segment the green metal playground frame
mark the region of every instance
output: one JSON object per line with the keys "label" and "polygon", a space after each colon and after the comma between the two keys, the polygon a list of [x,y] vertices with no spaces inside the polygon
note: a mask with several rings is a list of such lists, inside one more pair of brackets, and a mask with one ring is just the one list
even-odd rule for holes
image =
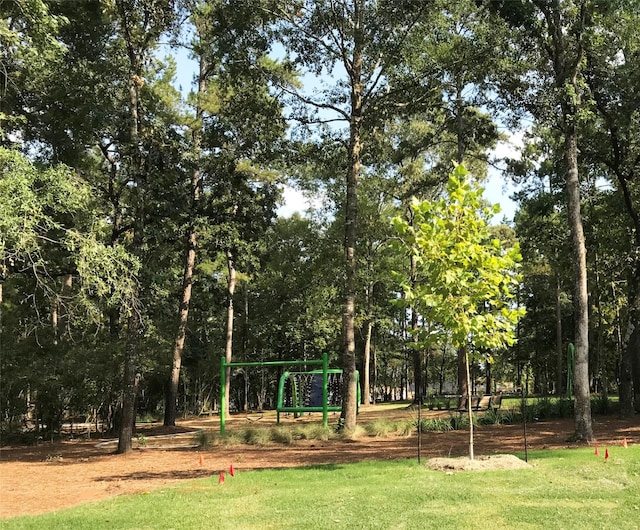
{"label": "green metal playground frame", "polygon": [[[278,389],[277,408],[277,422],[280,423],[280,412],[292,412],[296,415],[307,412],[322,412],[324,428],[328,427],[328,412],[341,411],[341,405],[328,405],[328,384],[329,374],[338,374],[344,372],[340,369],[328,369],[328,355],[324,352],[322,359],[316,360],[275,361],[255,362],[233,362],[227,363],[225,358],[221,357],[221,384],[220,407],[220,435],[225,433],[226,414],[224,404],[226,400],[226,369],[236,367],[292,366],[321,366],[322,369],[302,372],[295,372],[285,371],[280,378]],[[284,387],[286,379],[297,374],[308,374],[313,375],[322,374],[322,406],[306,406],[296,399],[297,393],[294,387],[294,406],[284,406]],[[361,393],[359,382],[359,373],[356,369],[355,373],[357,389],[357,404],[359,409]]]}
{"label": "green metal playground frame", "polygon": [[[294,413],[294,417],[298,417],[298,414],[309,412],[324,412],[325,409],[332,412],[337,412],[342,410],[342,405],[328,405],[328,374],[343,374],[343,369],[327,369],[325,378],[324,370],[314,370],[302,372],[284,372],[280,378],[278,389],[277,406],[277,423],[280,424],[280,412],[290,412]],[[311,405],[305,405],[301,402],[296,385],[295,376],[301,374],[313,376],[323,374],[323,406]],[[284,389],[286,380],[291,378],[293,400],[294,404],[291,406],[284,406]],[[357,389],[357,405],[359,410],[361,395],[359,381],[359,373],[356,369],[355,373]]]}
{"label": "green metal playground frame", "polygon": [[[323,426],[328,427],[328,413],[329,409],[328,402],[328,356],[325,352],[320,360],[292,361],[241,362],[235,362],[227,363],[224,357],[221,358],[221,388],[220,411],[220,434],[225,434],[225,408],[224,404],[226,400],[225,388],[226,384],[226,368],[241,367],[286,366],[299,366],[303,365],[318,366],[322,366],[323,382],[322,392],[323,407],[317,407],[315,411],[321,411],[323,415]],[[297,412],[303,412],[310,411],[308,407],[298,407]],[[295,407],[291,407],[286,411],[293,411]]]}

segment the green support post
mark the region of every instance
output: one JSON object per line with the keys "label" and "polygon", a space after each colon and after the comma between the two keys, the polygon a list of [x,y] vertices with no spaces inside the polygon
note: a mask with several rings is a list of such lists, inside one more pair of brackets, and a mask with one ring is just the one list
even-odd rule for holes
{"label": "green support post", "polygon": [[220,434],[223,435],[225,434],[225,413],[226,391],[226,361],[225,357],[221,357],[221,391],[220,414]]}
{"label": "green support post", "polygon": [[322,359],[323,379],[323,427],[326,429],[328,426],[328,356],[326,352],[325,352]]}

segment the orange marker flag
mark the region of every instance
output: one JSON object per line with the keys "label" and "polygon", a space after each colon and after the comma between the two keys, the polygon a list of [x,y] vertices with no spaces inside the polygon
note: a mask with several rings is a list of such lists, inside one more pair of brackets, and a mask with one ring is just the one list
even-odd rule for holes
{"label": "orange marker flag", "polygon": [[199,465],[202,467],[204,463],[204,459],[202,454],[200,454],[199,457]]}
{"label": "orange marker flag", "polygon": [[595,456],[600,456],[599,447],[597,444],[595,447]]}
{"label": "orange marker flag", "polygon": [[233,463],[232,465],[231,463],[229,471],[230,476],[234,477],[235,476],[233,467]]}
{"label": "orange marker flag", "polygon": [[221,471],[219,477],[219,484],[220,484],[224,483],[225,479],[224,472]]}
{"label": "orange marker flag", "polygon": [[627,440],[626,437],[624,439],[623,437],[622,446],[625,448],[629,447],[628,446]]}
{"label": "orange marker flag", "polygon": [[605,451],[605,457],[604,455],[605,461],[609,458],[609,454],[608,447]]}

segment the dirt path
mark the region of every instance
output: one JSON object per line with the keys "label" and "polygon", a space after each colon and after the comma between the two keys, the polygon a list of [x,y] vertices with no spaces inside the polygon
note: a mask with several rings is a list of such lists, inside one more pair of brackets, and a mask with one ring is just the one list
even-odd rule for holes
{"label": "dirt path", "polygon": [[[147,431],[149,441],[158,446],[183,445],[176,449],[139,448],[126,455],[114,455],[115,444],[106,440],[76,440],[25,447],[4,447],[0,449],[0,518],[24,514],[38,514],[123,494],[137,493],[186,480],[212,476],[216,481],[220,471],[228,471],[231,464],[238,473],[244,470],[417,457],[417,436],[361,437],[354,441],[317,441],[297,442],[293,445],[216,447],[202,452],[188,445],[193,445],[195,431],[202,428],[218,429],[217,418],[181,422],[169,438],[154,439],[150,436],[163,430],[159,428]],[[523,425],[477,426],[475,440],[475,455],[489,455],[523,450]],[[625,420],[607,416],[594,418],[594,429],[599,445],[612,447],[620,446],[625,437],[630,444],[640,444],[640,418]],[[533,449],[572,447],[577,445],[566,441],[573,431],[573,422],[570,418],[536,423],[528,425],[528,448]],[[445,433],[424,433],[422,439],[422,458],[465,455],[468,450],[468,431],[453,431]],[[358,422],[363,423],[379,416],[408,417],[412,414],[404,409],[373,407],[362,412]],[[234,418],[230,423],[230,429],[245,425],[247,418]]]}

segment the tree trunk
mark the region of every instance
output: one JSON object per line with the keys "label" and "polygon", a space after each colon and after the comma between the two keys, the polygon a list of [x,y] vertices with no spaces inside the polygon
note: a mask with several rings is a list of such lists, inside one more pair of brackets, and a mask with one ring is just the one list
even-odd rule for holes
{"label": "tree trunk", "polygon": [[343,388],[341,418],[344,428],[347,432],[355,430],[357,418],[357,393],[355,343],[355,308],[356,286],[357,194],[357,183],[360,170],[362,145],[361,140],[363,80],[362,79],[363,57],[363,7],[358,0],[355,4],[355,25],[354,50],[348,73],[351,80],[351,94],[350,135],[346,181],[345,252],[345,290],[342,331],[343,363]]}
{"label": "tree trunk", "polygon": [[489,361],[485,361],[485,372],[486,376],[485,387],[485,393],[487,394],[491,394],[492,392],[492,382],[491,365]]}
{"label": "tree trunk", "polygon": [[632,417],[635,412],[635,407],[639,404],[635,398],[633,370],[633,357],[640,347],[640,330],[638,326],[640,311],[640,297],[638,296],[637,285],[632,287],[632,281],[630,281],[628,306],[629,308],[629,314],[627,327],[620,365],[620,384],[619,391],[620,413],[621,417]]}
{"label": "tree trunk", "polygon": [[376,400],[377,391],[378,387],[378,374],[377,353],[375,348],[376,347],[372,348],[373,358],[373,390],[372,403],[375,405],[377,401]]}
{"label": "tree trunk", "polygon": [[192,225],[188,235],[188,246],[185,259],[182,290],[178,318],[178,325],[172,353],[172,365],[168,390],[167,393],[164,420],[164,426],[175,426],[177,399],[179,385],[182,355],[184,347],[192,289],[193,273],[195,267],[197,236]]}
{"label": "tree trunk", "polygon": [[2,269],[2,265],[0,265],[0,351],[4,351],[3,336],[3,288],[4,272]]}
{"label": "tree trunk", "polygon": [[132,448],[132,438],[135,430],[136,412],[135,408],[138,382],[137,372],[138,364],[138,340],[141,329],[141,325],[139,316],[137,310],[132,310],[127,322],[127,339],[125,350],[124,383],[122,405],[119,429],[119,437],[117,453],[122,454],[129,452]]}
{"label": "tree trunk", "polygon": [[635,257],[628,276],[628,321],[622,353],[620,367],[620,386],[619,390],[620,412],[623,417],[633,416],[635,409],[640,408],[640,215],[635,207],[628,183],[633,177],[633,168],[630,174],[624,174],[619,168],[615,168],[626,211],[630,218],[633,237],[631,255]]}
{"label": "tree trunk", "polygon": [[[142,85],[142,60],[145,49],[136,49],[132,38],[127,6],[122,2],[116,2],[120,18],[129,61],[129,79],[128,83],[129,101],[129,144],[131,155],[130,166],[135,192],[133,199],[133,227],[132,248],[134,253],[141,255],[144,241],[144,216],[146,177],[144,168],[140,137],[142,130],[142,124],[140,110],[140,89]],[[118,453],[126,453],[132,449],[132,438],[136,417],[136,399],[138,380],[139,337],[142,331],[142,320],[139,285],[136,281],[127,301],[128,308],[127,327],[121,421],[119,432]]]}
{"label": "tree trunk", "polygon": [[470,460],[474,460],[474,438],[473,417],[473,413],[471,405],[471,394],[470,367],[468,351],[467,347],[462,347],[460,350],[464,359],[466,385],[467,389],[466,393],[468,418],[469,420],[469,456]]}
{"label": "tree trunk", "polygon": [[362,385],[362,397],[361,401],[363,405],[368,405],[371,403],[370,377],[370,368],[371,346],[373,324],[370,319],[366,322],[363,364]]}
{"label": "tree trunk", "polygon": [[[578,440],[590,442],[593,438],[589,384],[588,302],[586,251],[581,214],[577,154],[577,133],[572,122],[565,122],[565,132],[564,153],[566,168],[566,186],[568,202],[568,212],[573,251],[574,279],[575,345],[574,391],[575,395],[575,433]],[[566,111],[565,116],[571,116]]]}
{"label": "tree trunk", "polygon": [[446,358],[446,347],[447,346],[443,345],[441,362],[439,374],[439,395],[443,395],[444,381],[444,377]]}
{"label": "tree trunk", "polygon": [[[228,275],[227,296],[227,315],[226,330],[225,353],[225,362],[230,363],[232,359],[234,313],[233,299],[236,283],[236,273],[233,254],[231,250],[227,250],[226,256],[227,260]],[[225,396],[225,403],[220,405],[225,407],[225,411],[228,417],[229,411],[231,367],[226,367]]]}
{"label": "tree trunk", "polygon": [[[191,184],[191,199],[190,220],[187,233],[187,241],[184,262],[183,280],[178,315],[178,323],[172,353],[172,364],[169,383],[166,398],[164,421],[164,426],[175,426],[176,416],[177,397],[179,385],[182,355],[184,348],[189,311],[196,258],[197,236],[195,220],[198,214],[198,206],[200,194],[201,178],[200,167],[195,167],[192,173]],[[199,102],[196,105],[196,124],[192,133],[193,149],[197,162],[200,157],[202,131],[201,122],[204,113]],[[204,97],[207,87],[206,78],[207,66],[204,57],[199,59],[198,97]]]}
{"label": "tree trunk", "polygon": [[458,385],[458,394],[463,398],[469,395],[470,391],[470,379],[467,375],[467,371],[466,348],[462,347],[457,350]]}

